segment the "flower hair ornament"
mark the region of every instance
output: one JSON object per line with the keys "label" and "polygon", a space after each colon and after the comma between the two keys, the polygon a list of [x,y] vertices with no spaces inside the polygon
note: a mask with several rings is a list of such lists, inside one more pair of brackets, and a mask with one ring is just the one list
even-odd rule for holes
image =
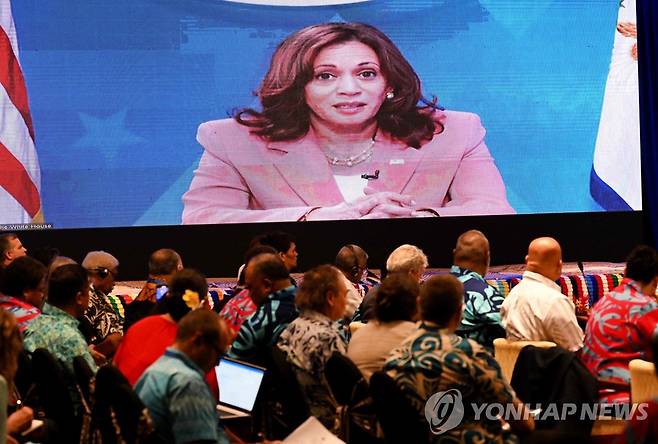
{"label": "flower hair ornament", "polygon": [[197,308],[201,305],[199,296],[198,292],[193,291],[188,289],[186,289],[181,299],[185,302],[186,306],[192,310]]}

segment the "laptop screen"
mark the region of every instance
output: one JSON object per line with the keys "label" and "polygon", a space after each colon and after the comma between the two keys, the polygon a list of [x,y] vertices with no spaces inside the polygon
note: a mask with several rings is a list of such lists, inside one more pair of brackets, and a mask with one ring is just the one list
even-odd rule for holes
{"label": "laptop screen", "polygon": [[241,362],[229,359],[223,358],[215,369],[220,393],[219,402],[223,404],[238,408],[250,412],[252,411],[264,374],[265,370],[261,368],[252,366]]}

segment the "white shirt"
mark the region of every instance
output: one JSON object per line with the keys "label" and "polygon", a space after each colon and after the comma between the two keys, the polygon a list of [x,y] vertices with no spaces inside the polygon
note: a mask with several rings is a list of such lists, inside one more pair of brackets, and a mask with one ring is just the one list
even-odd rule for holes
{"label": "white shirt", "polygon": [[368,180],[361,177],[361,175],[351,175],[347,176],[343,175],[334,175],[334,178],[343,197],[346,202],[352,202],[358,198],[366,195],[364,191],[368,184]]}
{"label": "white shirt", "polygon": [[566,296],[561,293],[560,288],[555,282],[538,273],[526,271],[520,283],[513,288],[505,299],[501,307],[502,324],[506,331],[508,340],[551,341],[570,351],[575,351],[581,348],[583,344],[583,333],[577,322],[574,303]]}
{"label": "white shirt", "polygon": [[359,289],[341,272],[341,276],[348,290],[347,297],[347,302],[344,317],[348,319],[351,319],[363,300],[363,295]]}
{"label": "white shirt", "polygon": [[387,323],[380,323],[376,320],[372,320],[354,333],[348,345],[347,355],[361,371],[366,379],[369,380],[372,374],[377,370],[381,370],[392,350],[402,345],[405,339],[416,331],[418,327],[415,323],[408,321],[395,321]]}

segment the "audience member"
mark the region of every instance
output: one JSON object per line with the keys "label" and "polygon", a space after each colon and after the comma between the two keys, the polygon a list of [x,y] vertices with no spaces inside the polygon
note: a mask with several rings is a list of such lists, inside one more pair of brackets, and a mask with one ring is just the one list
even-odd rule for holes
{"label": "audience member", "polygon": [[630,376],[628,368],[629,362],[634,359],[652,360],[651,340],[658,327],[658,305],[655,294],[658,281],[658,255],[652,247],[640,246],[632,250],[627,260],[625,276],[620,284],[593,305],[586,329],[584,345],[580,358],[598,379],[609,380],[625,385],[626,389],[601,393],[604,402],[629,402],[630,392]]}
{"label": "audience member", "polygon": [[462,320],[456,334],[460,336],[472,339],[488,348],[493,350],[493,339],[500,337],[505,337],[505,331],[501,324],[500,307],[504,299],[498,290],[486,282],[484,277],[487,273],[490,262],[490,254],[489,241],[483,233],[477,230],[470,230],[459,236],[453,254],[453,265],[450,271],[452,275],[458,278],[464,287],[464,310]]}
{"label": "audience member", "polygon": [[295,305],[295,296],[297,288],[291,284],[288,270],[278,255],[264,253],[254,257],[249,263],[245,271],[246,284],[252,300],[258,307],[254,314],[243,323],[228,353],[229,357],[263,365],[267,363],[270,349],[275,345],[281,333],[298,315]]}
{"label": "audience member", "polygon": [[183,269],[183,265],[180,255],[175,251],[171,249],[159,249],[150,255],[148,263],[148,278],[145,284],[135,299],[131,303],[126,305],[123,328],[124,332],[137,322],[147,316],[153,314],[157,301],[166,295],[172,276],[177,272]]}
{"label": "audience member", "polygon": [[79,320],[84,314],[88,307],[89,301],[89,283],[86,271],[78,264],[61,265],[52,272],[48,287],[48,299],[44,305],[42,314],[33,321],[25,331],[24,348],[31,353],[38,348],[45,348],[68,367],[69,371],[73,371],[73,359],[77,356],[82,356],[93,370],[97,368],[83,335],[78,328]]}
{"label": "audience member", "polygon": [[159,249],[150,255],[148,263],[148,278],[146,283],[134,301],[148,301],[154,303],[164,295],[164,291],[158,298],[158,289],[162,287],[168,287],[174,274],[183,269],[183,264],[180,255],[175,251],[171,249]]}
{"label": "audience member", "polygon": [[0,236],[0,269],[5,268],[14,260],[27,254],[27,250],[23,245],[18,237],[15,233],[2,233]]}
{"label": "audience member", "polygon": [[[514,404],[522,419],[510,420],[511,429],[520,433],[534,429],[534,420],[524,418],[529,416],[527,410],[517,398],[513,390],[503,377],[499,365],[486,349],[472,340],[460,337],[454,334],[461,322],[463,302],[463,286],[453,275],[431,277],[421,287],[419,299],[420,314],[422,321],[418,330],[399,347],[392,352],[384,367],[394,379],[421,415],[425,416],[425,404],[433,394],[451,389],[460,390],[464,405],[492,403]],[[466,408],[464,418],[458,426],[440,436],[449,442],[473,442],[473,436],[482,442],[503,442],[504,433],[500,421],[483,419],[476,421],[471,410]]]}
{"label": "audience member", "polygon": [[21,333],[39,315],[44,302],[46,291],[46,267],[38,261],[28,256],[24,256],[15,260],[6,268],[3,280],[0,286],[0,307],[12,313],[17,320]]}
{"label": "audience member", "polygon": [[174,345],[166,349],[164,354],[147,369],[138,381],[135,387],[136,392],[149,411],[157,434],[163,442],[190,443],[202,442],[215,443],[228,443],[228,438],[218,418],[216,408],[217,400],[212,394],[204,380],[204,375],[213,369],[226,349],[228,338],[226,327],[215,312],[208,310],[194,310],[183,317],[179,322]]}
{"label": "audience member", "polygon": [[77,264],[78,263],[74,260],[68,257],[64,256],[56,256],[50,263],[48,267],[48,280],[53,271],[63,265],[73,264]]}
{"label": "audience member", "polygon": [[0,309],[0,384],[6,388],[7,392],[6,403],[0,404],[0,408],[4,409],[3,415],[6,415],[7,411],[11,412],[6,419],[6,427],[2,431],[3,435],[0,435],[0,442],[18,443],[21,437],[21,433],[29,429],[33,418],[33,411],[30,407],[24,406],[16,411],[15,406],[18,400],[15,394],[14,380],[18,367],[18,358],[22,348],[22,337],[15,319],[12,314]]}
{"label": "audience member", "polygon": [[[237,335],[243,323],[247,319],[256,311],[257,307],[251,298],[249,289],[243,288],[224,305],[220,312],[220,316],[225,320],[231,332],[232,339]],[[264,253],[277,254],[276,250],[270,246],[262,245],[256,245],[248,250],[245,254],[244,262],[246,267],[253,258]],[[244,277],[244,271],[240,274]]]}
{"label": "audience member", "polygon": [[89,303],[89,307],[84,316],[83,330],[88,342],[94,346],[95,351],[109,358],[115,353],[123,334],[123,321],[118,312],[116,305],[111,303],[108,297],[114,287],[119,265],[119,261],[112,255],[104,251],[90,251],[81,264],[87,270],[91,283]]}
{"label": "audience member", "polygon": [[303,392],[309,404],[311,414],[320,420],[331,431],[338,432],[336,403],[330,390],[324,374],[325,364],[334,352],[346,353],[347,348],[335,322],[343,317],[347,300],[348,289],[343,280],[341,272],[335,267],[328,265],[322,265],[305,273],[295,299],[300,315],[290,323],[280,336],[277,346],[285,353],[295,372]]}
{"label": "audience member", "polygon": [[126,333],[114,357],[114,363],[133,386],[145,370],[163,354],[167,347],[171,346],[174,342],[178,328],[177,324],[181,318],[191,311],[195,307],[199,306],[203,297],[208,291],[207,281],[203,275],[191,269],[184,269],[173,275],[169,282],[169,293],[160,301],[166,314],[148,316],[134,324]]}
{"label": "audience member", "polygon": [[258,245],[265,245],[274,248],[289,272],[290,272],[297,267],[298,259],[298,255],[297,246],[294,239],[290,234],[283,232],[274,232],[259,236],[253,240],[250,246],[251,247]]}
{"label": "audience member", "polygon": [[60,256],[60,252],[58,248],[46,245],[47,246],[38,247],[31,250],[30,256],[37,260],[48,268],[54,259]]}
{"label": "audience member", "polygon": [[562,293],[555,281],[561,276],[562,264],[561,246],[554,238],[542,237],[534,240],[530,243],[526,259],[526,270],[520,283],[511,290],[501,306],[502,323],[510,340],[551,341],[570,351],[578,351],[583,345],[583,333],[577,322],[574,302]]}
{"label": "audience member", "polygon": [[[407,244],[403,244],[394,250],[389,256],[386,262],[386,275],[399,273],[409,275],[419,283],[428,265],[428,261],[427,257],[422,250],[415,246]],[[355,321],[361,321],[366,322],[374,318],[375,314],[374,310],[376,293],[379,288],[375,287],[365,296],[354,318]]]}
{"label": "audience member", "polygon": [[344,317],[351,320],[362,301],[368,287],[362,283],[367,271],[368,254],[358,245],[348,244],[340,249],[335,260],[335,266],[341,271],[343,279],[348,289],[348,301]]}
{"label": "audience member", "polygon": [[347,355],[361,371],[368,381],[373,372],[380,370],[393,349],[401,345],[406,338],[416,331],[417,307],[417,299],[420,288],[418,282],[409,275],[397,273],[386,278],[379,287],[376,295],[374,308],[375,316],[373,320],[355,332],[349,343]]}

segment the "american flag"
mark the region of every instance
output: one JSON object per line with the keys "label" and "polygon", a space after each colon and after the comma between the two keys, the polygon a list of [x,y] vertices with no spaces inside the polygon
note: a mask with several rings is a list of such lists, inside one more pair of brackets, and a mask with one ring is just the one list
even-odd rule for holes
{"label": "american flag", "polygon": [[0,207],[0,223],[30,223],[43,221],[40,193],[40,168],[34,141],[34,132],[29,107],[26,87],[19,61],[18,47],[10,0],[0,0]]}

